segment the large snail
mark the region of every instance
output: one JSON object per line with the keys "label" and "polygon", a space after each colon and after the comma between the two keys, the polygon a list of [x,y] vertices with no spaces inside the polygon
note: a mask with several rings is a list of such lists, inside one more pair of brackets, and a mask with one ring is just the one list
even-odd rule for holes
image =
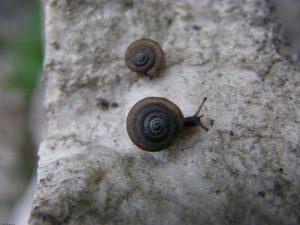
{"label": "large snail", "polygon": [[141,39],[132,43],[127,49],[125,56],[125,60],[127,65],[131,70],[140,74],[148,75],[152,77],[154,77],[158,76],[161,70],[163,69],[164,65],[164,55],[162,50],[158,43],[152,40],[148,39]]}
{"label": "large snail", "polygon": [[150,152],[160,151],[170,146],[174,141],[179,131],[180,131],[184,128],[189,127],[199,126],[208,132],[208,129],[201,122],[201,117],[204,115],[198,115],[207,98],[205,97],[202,103],[194,115],[189,117],[184,118],[183,114],[177,105],[167,99],[159,97],[148,97],[139,101],[133,106],[128,115],[126,124],[128,133],[130,138],[136,146],[146,151],[152,151]]}

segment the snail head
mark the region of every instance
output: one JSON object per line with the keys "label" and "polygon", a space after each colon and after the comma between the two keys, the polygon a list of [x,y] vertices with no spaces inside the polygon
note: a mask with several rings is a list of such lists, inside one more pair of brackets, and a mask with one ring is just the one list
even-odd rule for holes
{"label": "snail head", "polygon": [[193,116],[187,117],[184,120],[184,127],[188,128],[191,127],[199,126],[206,131],[209,131],[209,129],[202,124],[201,119],[204,115],[202,113],[200,116],[200,112],[203,106],[207,99],[205,96],[202,102]]}

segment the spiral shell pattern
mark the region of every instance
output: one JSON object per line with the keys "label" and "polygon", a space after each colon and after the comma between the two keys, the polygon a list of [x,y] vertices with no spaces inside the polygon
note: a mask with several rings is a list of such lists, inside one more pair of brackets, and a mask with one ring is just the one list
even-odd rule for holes
{"label": "spiral shell pattern", "polygon": [[164,57],[163,52],[159,44],[152,40],[148,39],[141,39],[132,43],[127,49],[125,57],[127,66],[133,71],[143,74],[153,76],[158,76],[164,65]]}
{"label": "spiral shell pattern", "polygon": [[138,102],[130,111],[127,118],[127,131],[132,141],[136,145],[140,148],[147,151],[159,151],[164,149],[168,147],[172,144],[176,137],[178,133],[183,126],[184,119],[181,111],[175,104],[164,98],[154,97],[148,97]]}

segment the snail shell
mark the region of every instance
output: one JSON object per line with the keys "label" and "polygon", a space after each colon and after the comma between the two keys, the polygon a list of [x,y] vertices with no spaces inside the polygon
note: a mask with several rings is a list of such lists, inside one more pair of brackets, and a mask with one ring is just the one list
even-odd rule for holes
{"label": "snail shell", "polygon": [[173,103],[165,98],[155,97],[148,97],[141,100],[133,106],[128,115],[126,125],[129,136],[135,145],[144,150],[153,152],[162,150],[168,147],[172,144],[176,137],[178,133],[184,125],[184,118],[182,113],[178,106]]}
{"label": "snail shell", "polygon": [[131,70],[136,72],[142,74],[148,75],[154,77],[158,76],[164,65],[164,55],[162,50],[158,43],[152,40],[148,39],[141,39],[132,43],[127,49],[125,57],[126,63],[127,65]]}

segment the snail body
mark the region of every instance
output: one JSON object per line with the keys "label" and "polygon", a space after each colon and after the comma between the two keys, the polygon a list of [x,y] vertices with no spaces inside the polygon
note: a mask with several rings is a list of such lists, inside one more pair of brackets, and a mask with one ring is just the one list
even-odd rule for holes
{"label": "snail body", "polygon": [[144,150],[153,152],[162,150],[170,146],[176,138],[178,133],[185,127],[200,126],[206,130],[209,130],[203,126],[200,120],[201,116],[198,115],[206,99],[206,97],[194,116],[185,118],[177,105],[167,99],[159,97],[148,97],[141,100],[132,107],[127,117],[126,125],[129,136],[135,145]]}
{"label": "snail body", "polygon": [[134,42],[127,48],[125,56],[125,60],[127,65],[131,70],[140,74],[150,75],[148,76],[154,77],[158,76],[164,65],[164,54],[159,44],[152,40],[148,39],[141,39]]}

